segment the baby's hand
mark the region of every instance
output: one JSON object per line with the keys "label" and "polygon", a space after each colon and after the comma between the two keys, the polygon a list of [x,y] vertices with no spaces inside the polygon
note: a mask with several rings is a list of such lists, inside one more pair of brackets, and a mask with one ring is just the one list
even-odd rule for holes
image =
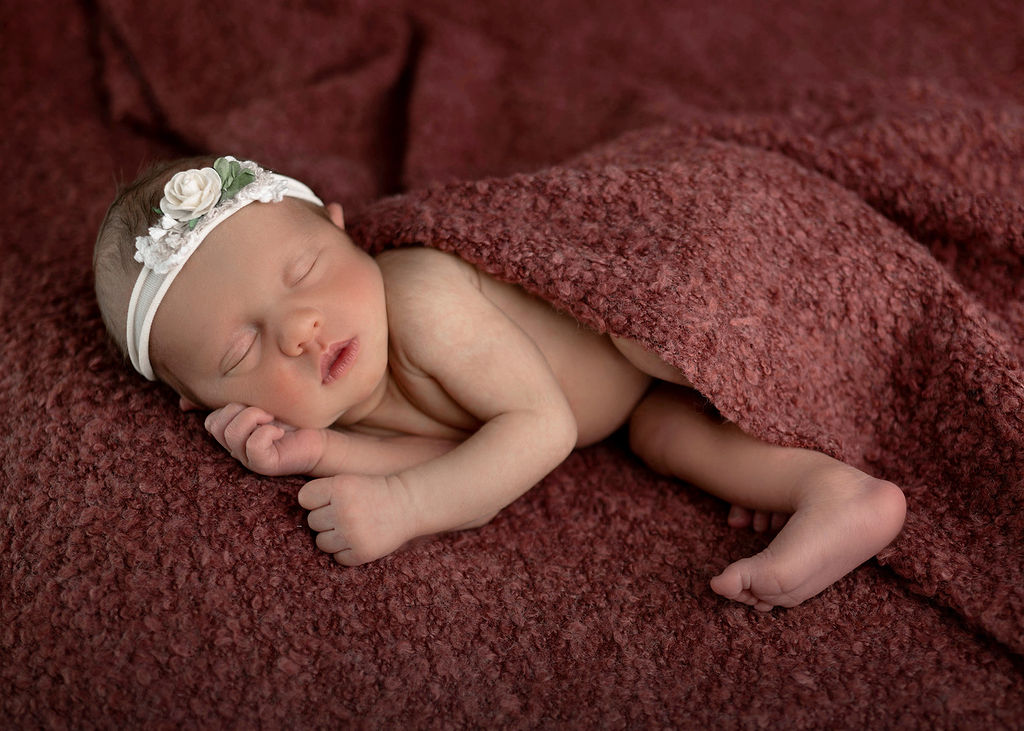
{"label": "baby's hand", "polygon": [[269,476],[300,474],[309,474],[319,462],[323,454],[326,440],[322,429],[298,429],[274,420],[272,415],[256,407],[248,407],[242,404],[232,403],[210,413],[205,422],[206,428],[230,454],[252,471]]}
{"label": "baby's hand", "polygon": [[310,511],[308,521],[310,528],[318,533],[316,542],[319,549],[330,554],[340,564],[353,566],[380,558],[396,550],[409,540],[418,536],[416,519],[417,514],[410,496],[402,482],[393,476],[377,476],[350,474],[340,474],[335,476],[313,480],[305,484],[298,494],[300,506]]}

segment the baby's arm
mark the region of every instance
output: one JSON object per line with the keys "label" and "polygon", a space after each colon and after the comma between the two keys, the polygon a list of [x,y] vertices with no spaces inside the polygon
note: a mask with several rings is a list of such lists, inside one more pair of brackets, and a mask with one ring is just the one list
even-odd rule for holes
{"label": "baby's arm", "polygon": [[470,437],[444,455],[373,481],[358,475],[342,474],[308,483],[299,493],[299,502],[310,511],[309,525],[319,533],[317,544],[343,564],[357,564],[389,553],[410,538],[481,524],[539,481],[568,455],[576,443],[576,421],[560,386],[538,346],[479,290],[462,263],[437,252],[425,252],[403,259],[404,265],[392,260],[387,268],[388,306],[396,368],[426,383],[432,381],[483,425]]}
{"label": "baby's arm", "polygon": [[469,266],[452,256],[422,249],[392,265],[387,270],[395,284],[387,296],[397,357],[407,370],[419,371],[424,379],[432,379],[464,409],[483,424],[470,438],[444,455],[398,472],[395,477],[421,502],[420,520],[423,534],[449,530],[484,519],[515,500],[563,461],[576,444],[576,421],[558,381],[534,341],[500,309],[484,296]]}
{"label": "baby's arm", "polygon": [[274,419],[272,415],[260,408],[233,403],[212,412],[206,417],[205,426],[218,442],[247,468],[258,473],[273,476],[299,474],[315,477],[325,477],[345,472],[373,475],[387,475],[440,456],[454,447],[457,442],[441,439],[404,435],[380,437],[332,429],[297,429]]}

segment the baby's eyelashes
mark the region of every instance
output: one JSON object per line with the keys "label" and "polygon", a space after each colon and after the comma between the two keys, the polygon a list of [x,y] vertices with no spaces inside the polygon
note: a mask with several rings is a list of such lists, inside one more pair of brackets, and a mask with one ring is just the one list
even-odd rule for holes
{"label": "baby's eyelashes", "polygon": [[248,356],[252,350],[258,338],[258,333],[253,333],[249,339],[238,346],[231,349],[222,362],[224,364],[221,369],[222,375],[230,375]]}
{"label": "baby's eyelashes", "polygon": [[313,271],[319,259],[319,253],[305,257],[299,260],[297,264],[291,268],[290,274],[287,278],[287,283],[291,286],[296,286],[305,280]]}
{"label": "baby's eyelashes", "polygon": [[297,284],[301,282],[307,278],[313,271],[316,266],[318,259],[318,257],[312,260],[309,265],[302,274],[297,281]]}

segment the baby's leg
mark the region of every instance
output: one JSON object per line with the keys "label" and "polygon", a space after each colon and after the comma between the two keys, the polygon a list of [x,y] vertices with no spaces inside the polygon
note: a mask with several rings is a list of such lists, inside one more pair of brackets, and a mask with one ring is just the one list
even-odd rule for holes
{"label": "baby's leg", "polygon": [[634,412],[630,427],[631,447],[656,471],[683,479],[729,502],[760,511],[792,513],[792,517],[764,551],[733,563],[711,581],[713,591],[765,611],[774,606],[793,606],[818,593],[887,546],[901,530],[905,514],[905,498],[898,486],[869,476],[826,455],[810,450],[772,446],[747,435],[733,424],[712,419],[702,412],[700,397],[692,391],[663,384],[656,386]]}
{"label": "baby's leg", "polygon": [[[618,350],[639,370],[656,379],[689,387],[693,387],[679,369],[667,363],[657,355],[645,349],[636,341],[611,335],[611,340]],[[778,531],[788,519],[788,514],[779,512],[753,511],[743,506],[732,504],[727,523],[735,528],[752,528],[759,533],[767,530]]]}

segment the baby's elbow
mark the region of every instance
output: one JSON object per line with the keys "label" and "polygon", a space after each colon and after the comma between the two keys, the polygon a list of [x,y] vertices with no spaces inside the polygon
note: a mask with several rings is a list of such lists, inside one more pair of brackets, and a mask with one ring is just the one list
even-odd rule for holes
{"label": "baby's elbow", "polygon": [[548,428],[547,430],[551,445],[559,454],[559,459],[563,459],[575,448],[578,438],[578,425],[574,414],[566,403],[564,407],[554,410],[547,422]]}

